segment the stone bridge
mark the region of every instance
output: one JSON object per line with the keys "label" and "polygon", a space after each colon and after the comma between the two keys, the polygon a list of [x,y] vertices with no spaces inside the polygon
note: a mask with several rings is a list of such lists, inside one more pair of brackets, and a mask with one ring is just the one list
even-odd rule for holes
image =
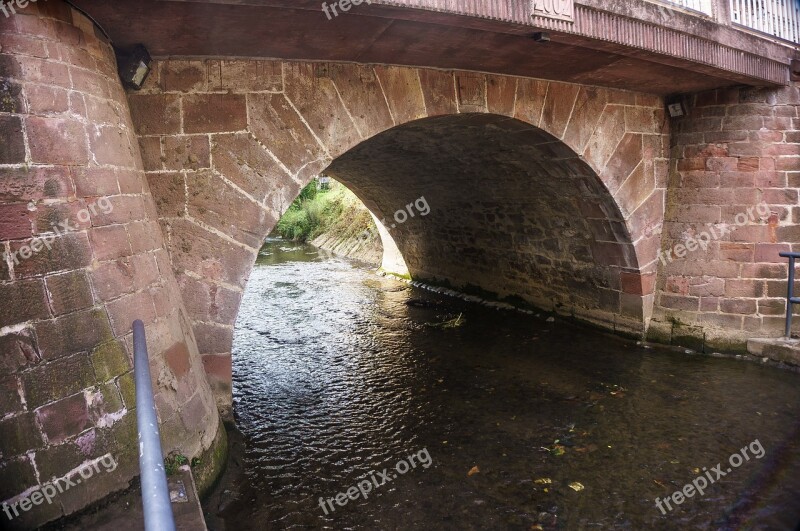
{"label": "stone bridge", "polygon": [[[137,317],[146,323],[165,451],[200,457],[199,484],[206,487],[217,474],[226,449],[220,418],[230,416],[231,346],[238,306],[261,242],[304,185],[323,171],[347,184],[380,219],[425,196],[431,213],[389,228],[413,277],[517,300],[626,335],[710,350],[740,351],[748,337],[776,337],[782,333],[786,268],[777,252],[799,248],[800,92],[791,78],[798,47],[731,25],[727,2],[717,1],[710,16],[645,1],[585,0],[569,3],[572,20],[544,18],[524,1],[372,0],[327,18],[316,1],[244,0],[104,2],[32,3],[0,21],[0,358],[0,500],[18,501],[20,495],[55,478],[73,477],[84,463],[111,453],[120,464],[117,470],[58,495],[55,501],[24,512],[11,523],[25,528],[70,514],[125,486],[138,473],[130,326]],[[141,41],[155,58],[144,88],[125,92],[118,77],[116,56]],[[669,118],[667,104],[680,104],[685,116]]]}

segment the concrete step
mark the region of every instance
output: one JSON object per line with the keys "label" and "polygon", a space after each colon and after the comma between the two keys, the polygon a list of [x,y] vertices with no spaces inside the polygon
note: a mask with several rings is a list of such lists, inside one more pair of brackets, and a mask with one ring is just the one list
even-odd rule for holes
{"label": "concrete step", "polygon": [[[85,530],[90,529],[94,531],[122,531],[135,530],[140,531],[145,528],[140,489],[134,489],[126,493],[108,505],[96,511],[82,516],[64,525],[62,529],[72,531]],[[179,531],[207,531],[202,509],[190,467],[182,466],[177,473],[168,478],[168,482],[176,526]]]}
{"label": "concrete step", "polygon": [[750,354],[759,357],[766,357],[778,361],[793,365],[800,366],[800,339],[774,338],[754,338],[748,340],[747,347]]}

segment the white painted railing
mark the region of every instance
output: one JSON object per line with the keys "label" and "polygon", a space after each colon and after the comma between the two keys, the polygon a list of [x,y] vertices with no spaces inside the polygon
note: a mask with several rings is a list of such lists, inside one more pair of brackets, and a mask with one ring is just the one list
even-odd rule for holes
{"label": "white painted railing", "polygon": [[800,43],[800,0],[731,0],[731,20],[736,24],[786,40],[796,43]]}
{"label": "white painted railing", "polygon": [[687,9],[703,13],[708,15],[712,14],[711,0],[662,0],[664,3],[677,5]]}

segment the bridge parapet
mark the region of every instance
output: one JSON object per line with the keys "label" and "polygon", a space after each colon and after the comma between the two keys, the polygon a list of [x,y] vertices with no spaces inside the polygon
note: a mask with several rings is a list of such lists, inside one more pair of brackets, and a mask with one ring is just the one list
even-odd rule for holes
{"label": "bridge parapet", "polygon": [[[179,56],[274,58],[309,61],[339,61],[453,69],[529,77],[642,91],[662,95],[696,92],[735,85],[782,86],[789,84],[792,60],[800,58],[797,45],[798,13],[791,0],[767,0],[762,11],[751,12],[738,0],[487,0],[475,1],[433,0],[374,0],[356,5],[348,0],[328,1],[325,6],[347,2],[348,9],[326,17],[318,0],[145,0],[135,3],[112,4],[98,0],[75,0],[76,4],[93,16],[122,48],[143,42],[154,57]],[[179,20],[195,31],[175,34],[172,21]]]}

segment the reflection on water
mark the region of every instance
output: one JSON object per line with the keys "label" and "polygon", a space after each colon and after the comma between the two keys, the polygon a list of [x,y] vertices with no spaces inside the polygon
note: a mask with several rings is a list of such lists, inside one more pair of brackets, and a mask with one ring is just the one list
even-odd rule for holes
{"label": "reflection on water", "polygon": [[[651,349],[559,322],[550,323],[512,312],[501,312],[420,291],[319,253],[310,247],[275,240],[268,242],[251,277],[238,319],[234,350],[234,398],[237,421],[248,445],[243,458],[247,472],[239,500],[222,513],[228,529],[539,529],[717,529],[752,528],[791,529],[800,518],[800,380],[797,375],[749,363]],[[766,450],[765,458],[748,461],[665,516],[655,507],[655,497],[666,497],[757,438]],[[426,447],[433,463],[428,469],[416,468],[381,487],[326,516],[319,505],[319,497],[329,498]],[[465,324],[451,329],[434,326],[461,314]],[[568,487],[580,482],[582,491]]]}

